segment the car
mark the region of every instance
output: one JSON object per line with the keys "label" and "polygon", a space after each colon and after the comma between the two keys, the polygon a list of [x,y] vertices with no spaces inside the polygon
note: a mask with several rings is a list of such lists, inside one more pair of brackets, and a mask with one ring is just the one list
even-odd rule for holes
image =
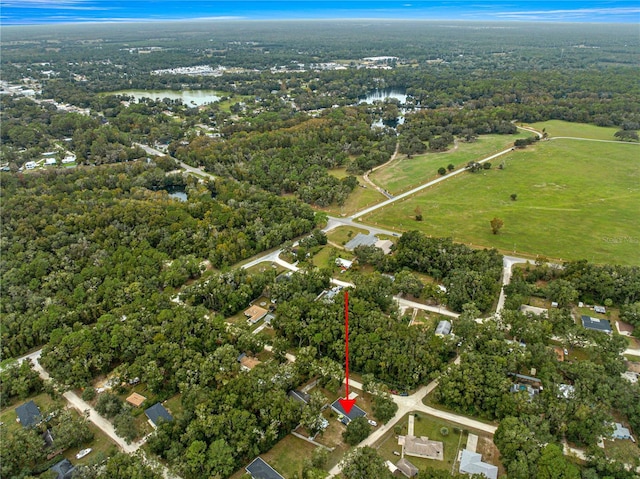
{"label": "car", "polygon": [[567,349],[565,348],[563,351],[564,355],[568,355],[569,353]]}
{"label": "car", "polygon": [[401,455],[399,451],[393,451],[393,454],[397,456],[400,456]]}
{"label": "car", "polygon": [[410,395],[406,392],[402,392],[398,395],[406,397],[407,396],[408,396]]}
{"label": "car", "polygon": [[368,422],[369,425],[373,427],[377,427],[377,422],[373,420],[369,419]]}

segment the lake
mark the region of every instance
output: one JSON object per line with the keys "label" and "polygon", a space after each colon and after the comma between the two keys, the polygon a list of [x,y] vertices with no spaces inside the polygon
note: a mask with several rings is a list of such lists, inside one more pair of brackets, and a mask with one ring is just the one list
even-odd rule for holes
{"label": "lake", "polygon": [[199,106],[219,101],[222,95],[220,92],[213,90],[123,90],[119,91],[111,92],[107,94],[116,95],[125,95],[134,97],[137,102],[142,98],[146,98],[159,99],[168,98],[172,100],[181,99],[184,104],[192,107]]}
{"label": "lake", "polygon": [[360,99],[359,103],[373,103],[376,101],[383,101],[390,98],[395,99],[401,104],[405,104],[407,100],[407,94],[403,90],[397,89],[377,89],[367,94],[364,99]]}

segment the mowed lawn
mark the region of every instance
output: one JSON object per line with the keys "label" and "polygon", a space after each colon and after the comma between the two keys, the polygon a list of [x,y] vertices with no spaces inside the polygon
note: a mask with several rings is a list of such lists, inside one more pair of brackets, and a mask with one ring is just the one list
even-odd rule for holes
{"label": "mowed lawn", "polygon": [[437,171],[441,167],[445,168],[451,163],[458,169],[472,160],[480,160],[512,145],[516,139],[532,136],[530,132],[520,133],[512,135],[481,135],[475,142],[469,143],[458,141],[457,148],[442,153],[427,153],[415,156],[410,159],[403,156],[389,165],[376,171],[370,175],[370,179],[379,186],[393,194],[397,194],[418,186],[440,176]]}
{"label": "mowed lawn", "polygon": [[550,137],[567,137],[586,138],[606,140],[618,140],[613,136],[619,128],[613,127],[603,127],[587,124],[575,123],[559,120],[551,120],[549,121],[535,123],[528,125],[539,131],[545,130]]}
{"label": "mowed lawn", "polygon": [[[375,204],[385,200],[387,198],[364,181],[362,175],[355,175],[359,185],[351,192],[346,200],[344,205],[340,206],[335,204],[325,208],[316,208],[331,215],[340,216],[345,216],[350,215]],[[328,173],[337,178],[341,179],[349,175],[344,168],[328,169]]]}
{"label": "mowed lawn", "polygon": [[[597,263],[640,264],[640,159],[640,146],[636,144],[618,144],[559,139],[540,143],[521,151],[515,151],[502,157],[507,161],[505,170],[495,168],[475,174],[464,173],[405,200],[376,211],[363,220],[367,222],[399,227],[405,230],[418,229],[433,236],[452,237],[456,241],[487,247],[495,247],[504,252],[539,255],[555,259],[586,259]],[[489,222],[495,217],[505,222],[498,235],[492,235]],[[417,205],[422,211],[424,221],[418,223],[413,219]],[[511,193],[517,193],[517,202],[510,199]]]}

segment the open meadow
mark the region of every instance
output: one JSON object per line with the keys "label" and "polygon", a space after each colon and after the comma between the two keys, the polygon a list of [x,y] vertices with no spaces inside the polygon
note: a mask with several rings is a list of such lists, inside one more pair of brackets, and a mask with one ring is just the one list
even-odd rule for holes
{"label": "open meadow", "polygon": [[550,120],[548,121],[535,123],[527,125],[539,131],[545,130],[550,137],[565,137],[586,138],[604,140],[617,140],[614,135],[618,128],[614,127],[603,127],[587,124],[575,123],[559,120]]}
{"label": "open meadow", "polygon": [[453,164],[457,170],[472,160],[480,160],[512,145],[516,139],[525,138],[533,134],[526,132],[521,132],[513,135],[480,135],[476,141],[469,143],[458,141],[456,147],[444,152],[436,153],[432,152],[426,153],[409,158],[403,156],[386,167],[377,170],[370,175],[370,179],[376,184],[393,194],[398,194],[438,177],[438,169]]}
{"label": "open meadow", "polygon": [[[640,223],[637,218],[640,207],[640,147],[636,144],[621,144],[559,139],[540,143],[521,151],[515,151],[503,157],[506,165],[504,170],[494,168],[476,173],[466,173],[434,186],[400,202],[381,209],[365,217],[364,221],[408,230],[417,229],[434,236],[451,237],[456,241],[484,247],[495,247],[504,252],[544,256],[556,259],[586,259],[597,263],[640,264]],[[505,226],[494,236],[489,223],[494,217],[502,219]],[[420,207],[424,220],[418,223],[414,218],[416,207]],[[514,193],[518,196],[515,201],[509,197]],[[577,131],[580,137],[586,133]]]}

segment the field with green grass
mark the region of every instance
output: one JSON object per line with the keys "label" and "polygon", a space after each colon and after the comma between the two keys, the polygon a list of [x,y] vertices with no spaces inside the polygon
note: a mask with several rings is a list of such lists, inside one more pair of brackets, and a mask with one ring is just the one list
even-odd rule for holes
{"label": "field with green grass", "polygon": [[[429,235],[452,238],[456,241],[483,247],[495,247],[504,252],[544,256],[555,259],[586,259],[597,263],[640,264],[640,223],[636,220],[640,205],[640,147],[636,144],[602,143],[560,139],[539,143],[526,149],[515,151],[502,157],[507,162],[504,171],[496,168],[475,174],[465,173],[423,191],[416,195],[366,215],[365,221],[409,230],[418,229]],[[502,219],[505,224],[496,236],[492,234],[489,222],[495,217]],[[414,220],[416,206],[421,208],[424,219],[421,223]],[[516,202],[509,199],[512,193],[518,194]]]}
{"label": "field with green grass", "polygon": [[456,148],[445,152],[437,153],[427,153],[409,158],[403,157],[395,161],[388,166],[377,170],[368,177],[375,183],[393,194],[401,193],[440,176],[436,171],[441,167],[445,168],[451,163],[458,169],[472,160],[479,160],[513,145],[516,139],[531,136],[531,133],[521,132],[514,135],[482,135],[473,143],[458,142]]}
{"label": "field with green grass", "polygon": [[617,140],[613,135],[619,129],[615,127],[603,127],[587,124],[575,123],[559,120],[550,120],[548,121],[535,123],[528,125],[539,131],[545,130],[550,137],[567,137],[586,138],[606,140]]}
{"label": "field with green grass", "polygon": [[327,237],[328,241],[335,243],[341,246],[343,246],[353,238],[356,237],[358,233],[369,234],[367,229],[348,226],[341,226],[334,229],[327,233]]}
{"label": "field with green grass", "polygon": [[[387,198],[375,189],[366,183],[361,175],[356,175],[359,184],[364,186],[357,186],[351,193],[343,206],[333,205],[326,208],[316,208],[322,211],[335,216],[347,216],[380,202]],[[329,170],[329,174],[339,179],[348,176],[345,168],[337,168]]]}

